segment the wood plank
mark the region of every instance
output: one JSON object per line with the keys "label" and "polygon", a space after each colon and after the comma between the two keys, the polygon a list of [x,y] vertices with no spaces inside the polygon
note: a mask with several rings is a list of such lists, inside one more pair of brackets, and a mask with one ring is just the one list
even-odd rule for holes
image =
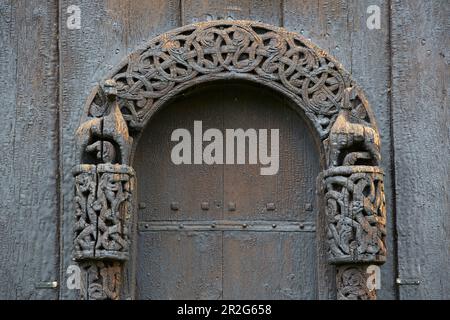
{"label": "wood plank", "polygon": [[[168,1],[154,0],[108,0],[92,1],[84,0],[76,2],[81,10],[81,30],[69,30],[66,26],[66,22],[69,15],[65,10],[74,3],[69,0],[60,0],[61,58],[61,128],[62,136],[61,140],[62,168],[63,173],[61,189],[63,204],[63,212],[62,247],[63,261],[60,275],[65,283],[67,276],[65,271],[69,265],[73,263],[71,259],[73,215],[73,179],[71,175],[71,169],[74,164],[75,151],[74,133],[78,126],[83,112],[83,107],[92,89],[101,80],[105,78],[112,68],[137,46],[164,32],[179,26],[179,2],[175,0]],[[77,292],[68,290],[64,287],[61,292],[61,298],[73,298],[77,296]]]}
{"label": "wood plank", "polygon": [[[145,129],[138,143],[134,164],[138,179],[138,200],[141,205],[145,203],[146,207],[139,210],[139,220],[219,220],[223,218],[223,166],[218,164],[210,165],[193,163],[194,153],[192,146],[194,142],[194,121],[202,121],[202,133],[211,128],[222,130],[223,120],[222,95],[216,90],[209,90],[209,86],[191,92],[187,92],[165,107],[155,115]],[[179,142],[171,141],[172,132],[177,129],[187,129],[191,136],[191,164],[173,164],[171,157],[172,150]],[[172,203],[176,203],[179,209],[171,208]],[[210,142],[203,142],[203,148]],[[202,206],[203,202],[207,204],[207,208]]]}
{"label": "wood plank", "polygon": [[222,294],[222,232],[185,232],[181,231],[169,232],[150,232],[140,233],[138,244],[141,255],[137,265],[137,299],[192,299],[196,300],[201,299],[216,300],[221,298]]}
{"label": "wood plank", "polygon": [[279,26],[282,20],[281,3],[280,1],[265,0],[227,0],[223,1],[203,0],[181,0],[182,6],[182,25],[187,24],[205,21],[218,20],[224,19],[227,20],[253,20]]}
{"label": "wood plank", "polygon": [[58,262],[58,199],[57,192],[58,180],[58,123],[57,86],[58,82],[57,1],[11,1],[0,2],[0,99],[2,103],[0,121],[0,143],[2,151],[0,155],[1,171],[4,181],[0,193],[0,290],[0,299],[54,299],[58,297],[58,289],[39,289],[40,282],[49,281],[59,281]]}
{"label": "wood plank", "polygon": [[[225,211],[226,219],[285,220],[315,222],[315,180],[319,173],[319,153],[305,122],[294,109],[299,107],[292,106],[280,95],[263,86],[236,81],[222,86],[223,94],[222,101],[224,112],[224,129],[267,129],[267,135],[269,139],[271,130],[279,129],[279,171],[273,175],[261,175],[261,168],[268,166],[257,164],[233,165],[226,165],[224,169],[224,203],[234,202],[236,206],[234,211]],[[246,142],[246,163],[248,163],[249,146]],[[267,151],[271,152],[271,143],[269,142]]]}
{"label": "wood plank", "polygon": [[223,242],[223,299],[274,299],[291,300],[316,299],[317,290],[315,233],[265,232],[253,232],[225,231]]}
{"label": "wood plank", "polygon": [[[326,0],[310,0],[306,1],[286,0],[284,6],[284,26],[289,30],[298,32],[335,57],[352,74],[354,79],[364,90],[375,114],[381,135],[382,153],[382,166],[386,172],[385,181],[385,191],[387,203],[388,223],[388,237],[387,241],[388,253],[388,262],[382,266],[382,287],[377,296],[382,299],[395,299],[395,269],[396,255],[394,243],[394,216],[392,191],[391,142],[389,99],[390,75],[389,34],[389,8],[388,1],[382,0],[369,0],[365,1],[347,0],[330,1]],[[366,9],[370,5],[379,5],[381,14],[381,29],[369,30],[366,25],[366,21],[369,16]]]}
{"label": "wood plank", "polygon": [[448,278],[450,271],[450,263],[449,175],[449,132],[448,93],[450,73],[449,68],[450,23],[449,22],[450,8],[447,1],[394,1],[392,7],[393,101],[393,127],[395,151],[397,220],[398,236],[399,278],[406,280],[420,280],[420,285],[400,285],[400,299],[450,299],[450,282]]}

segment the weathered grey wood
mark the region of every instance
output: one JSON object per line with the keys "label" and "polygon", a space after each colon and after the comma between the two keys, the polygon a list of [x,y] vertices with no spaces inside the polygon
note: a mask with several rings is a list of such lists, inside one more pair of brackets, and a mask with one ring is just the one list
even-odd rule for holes
{"label": "weathered grey wood", "polygon": [[236,81],[223,86],[223,93],[222,104],[224,112],[223,130],[228,128],[259,129],[279,129],[279,172],[274,175],[260,175],[261,165],[247,165],[225,166],[224,171],[224,203],[234,202],[237,210],[227,213],[232,215],[234,219],[248,219],[275,220],[280,219],[315,222],[316,217],[315,190],[315,180],[319,173],[319,151],[314,143],[313,136],[305,122],[298,113],[298,107],[290,105],[288,101],[273,91],[262,86],[256,86]]}
{"label": "weathered grey wood", "polygon": [[220,299],[222,294],[222,232],[172,232],[167,232],[144,232],[140,234],[138,245],[141,254],[137,262],[138,275],[137,282],[137,299]]}
{"label": "weathered grey wood", "polygon": [[0,157],[1,175],[5,179],[0,190],[0,299],[54,299],[58,297],[58,289],[41,289],[42,282],[59,281],[58,214],[58,120],[57,89],[58,82],[57,1],[0,1],[0,99],[1,103],[0,130]]}
{"label": "weathered grey wood", "polygon": [[393,130],[395,151],[397,223],[398,237],[399,279],[404,280],[420,280],[420,285],[400,285],[400,299],[450,299],[450,282],[448,276],[450,272],[450,254],[449,159],[449,102],[448,98],[449,82],[449,39],[450,27],[449,20],[450,8],[447,1],[394,1],[392,8],[392,22]]}
{"label": "weathered grey wood", "polygon": [[[318,136],[323,140],[329,131],[329,138],[323,141],[322,150],[327,149],[327,165],[331,169],[324,172],[323,178],[327,178],[327,200],[327,215],[335,217],[328,222],[328,233],[334,236],[326,238],[330,244],[328,261],[338,262],[347,261],[353,263],[378,261],[385,262],[385,221],[384,190],[382,186],[382,172],[377,169],[380,160],[379,137],[370,106],[358,88],[351,88],[350,77],[337,62],[299,37],[286,33],[279,29],[258,23],[228,22],[215,21],[207,24],[197,24],[180,29],[175,32],[186,37],[186,43],[182,40],[175,40],[175,34],[169,33],[155,39],[147,44],[148,50],[138,52],[139,56],[133,55],[116,70],[114,78],[120,88],[119,96],[127,100],[125,116],[130,127],[139,130],[161,108],[162,104],[184,88],[197,85],[199,81],[239,77],[244,78],[276,88],[297,102],[299,108],[310,120]],[[303,83],[300,93],[286,78],[288,69],[278,66],[279,78],[274,75],[268,75],[276,69],[267,69],[267,60],[260,68],[256,65],[262,61],[262,54],[271,54],[275,48],[271,47],[275,43],[301,50],[309,46],[307,64],[302,71],[309,75],[303,80],[295,81],[296,86]],[[230,44],[236,52],[232,60],[228,59],[222,63],[236,71],[220,73],[218,68],[211,65],[222,60],[222,46],[216,48],[204,58],[201,52],[197,53],[202,63],[206,63],[208,71],[198,70],[195,62],[180,53],[191,49],[190,40],[198,44],[193,46],[199,51],[204,46],[210,48],[209,33],[204,31],[227,27],[225,32],[243,37],[243,42],[234,42]],[[136,95],[135,85],[130,87],[130,80],[156,75],[159,85],[141,87],[145,92]],[[310,70],[317,68],[316,60],[330,62],[319,71],[330,79],[311,87],[312,82],[315,77]],[[253,57],[252,48],[267,37],[276,38],[268,42],[269,47],[264,47],[265,52],[257,52],[258,58]],[[349,235],[348,210],[357,215],[358,222],[349,227],[356,232],[354,241],[345,235]],[[241,49],[236,45],[244,43],[249,46],[248,57],[252,59],[252,64],[244,63],[245,55],[240,55]],[[355,185],[348,185],[348,192],[338,186],[346,179],[362,180]],[[98,113],[98,107],[91,99],[85,113],[94,115]],[[159,64],[159,55],[165,55],[167,60],[161,65],[164,69],[155,69]],[[289,53],[277,48],[284,56],[279,63],[284,64],[285,58],[289,60]],[[373,236],[364,238],[356,229]],[[252,71],[265,77],[255,77],[248,73]],[[343,199],[344,205],[338,208],[338,199]],[[224,41],[228,41],[228,35],[220,33]],[[136,86],[144,84],[145,80],[137,80]],[[176,80],[172,79],[177,73],[183,77]],[[348,137],[344,145],[341,140],[342,136]],[[321,103],[321,109],[317,108],[316,102]],[[152,99],[145,98],[148,94],[152,94]],[[170,76],[166,72],[170,64]],[[375,225],[367,220],[375,220]],[[121,73],[126,67],[126,74]],[[255,32],[262,35],[256,37]],[[96,101],[102,97],[97,95]],[[150,75],[146,70],[152,70]],[[293,76],[304,77],[299,74]]]}
{"label": "weathered grey wood", "polygon": [[[302,34],[336,57],[364,89],[375,113],[382,139],[382,166],[386,171],[385,183],[388,217],[388,261],[382,268],[382,289],[377,293],[380,299],[396,299],[395,272],[396,257],[394,221],[398,224],[399,278],[405,280],[421,280],[420,285],[400,285],[400,298],[449,298],[450,287],[446,277],[449,271],[448,142],[448,58],[449,8],[446,1],[399,1],[376,0],[300,1],[296,0],[274,1],[148,1],[144,0],[58,1],[23,1],[1,0],[0,5],[0,99],[3,105],[0,119],[1,173],[8,179],[1,190],[0,241],[0,298],[57,298],[58,290],[34,288],[39,281],[58,280],[61,286],[60,298],[74,298],[75,292],[66,289],[66,269],[71,263],[72,240],[73,180],[70,170],[75,163],[75,148],[74,133],[79,124],[85,101],[93,86],[135,47],[160,33],[188,23],[222,18],[255,20],[285,27]],[[376,4],[381,8],[381,30],[370,30],[366,28],[367,6]],[[80,5],[82,22],[80,30],[67,30],[67,6]],[[61,53],[60,110],[58,106],[58,15],[59,21]],[[391,59],[389,43],[392,43],[393,104],[391,113],[389,96]],[[390,162],[396,162],[396,198],[393,197],[393,169]],[[62,184],[58,186],[58,149],[60,149]],[[324,288],[319,288],[319,297],[331,297]],[[396,159],[392,158],[391,123]],[[58,231],[63,236],[60,251],[58,247]],[[58,215],[62,215],[62,229],[58,228]],[[57,265],[59,252],[62,256],[61,268]],[[63,133],[58,146],[58,129]],[[390,16],[389,5],[392,1],[393,8]],[[58,127],[58,111],[62,116]],[[394,202],[398,216],[395,221]],[[390,35],[389,18],[393,26]],[[58,196],[63,201],[60,209]],[[322,260],[323,247],[319,252]]]}
{"label": "weathered grey wood", "polygon": [[199,22],[224,19],[225,20],[252,20],[271,24],[276,26],[280,25],[282,20],[281,1],[263,0],[227,0],[223,1],[205,0],[181,0],[182,16],[182,25]]}
{"label": "weathered grey wood", "polygon": [[[194,121],[202,120],[203,132],[209,128],[223,128],[223,98],[220,91],[212,91],[205,88],[191,94],[187,92],[157,114],[151,121],[139,140],[135,158],[133,166],[137,172],[138,180],[138,200],[140,207],[144,204],[145,208],[139,209],[139,220],[211,220],[223,218],[223,167],[219,165],[175,165],[171,159],[171,150],[178,142],[171,142],[171,135],[174,130],[180,128],[186,128],[191,134],[191,142],[194,142]],[[208,202],[208,210],[202,209],[202,202]],[[178,209],[171,208],[175,202]]]}
{"label": "weathered grey wood", "polygon": [[315,233],[297,232],[258,232],[224,231],[223,242],[223,299],[259,299],[292,300],[317,299],[317,283]]}
{"label": "weathered grey wood", "polygon": [[[389,97],[390,75],[389,34],[389,6],[388,1],[356,1],[348,0],[330,1],[314,0],[308,1],[286,0],[284,4],[284,26],[289,30],[298,32],[335,57],[352,75],[355,80],[364,90],[374,112],[381,137],[382,155],[382,161],[381,165],[385,171],[385,191],[387,206],[387,241],[388,257],[387,261],[381,268],[382,287],[378,292],[378,299],[392,299],[396,298],[395,287],[395,271],[396,255],[394,241],[394,213],[393,209],[391,156],[392,152],[391,141]],[[366,25],[366,21],[369,16],[366,9],[370,5],[379,5],[381,14],[381,29],[369,30]]]}
{"label": "weathered grey wood", "polygon": [[[88,1],[80,1],[76,4],[81,8],[81,30],[70,30],[65,26],[68,18],[67,8],[75,3],[68,0],[60,0],[60,12],[61,80],[60,84],[61,90],[61,166],[63,174],[61,188],[61,195],[63,203],[62,234],[61,250],[63,254],[61,272],[61,278],[64,283],[61,292],[61,298],[73,298],[77,297],[77,292],[68,290],[65,284],[67,277],[66,273],[67,267],[73,263],[71,255],[72,247],[73,178],[71,174],[71,169],[75,162],[76,155],[74,133],[79,125],[84,105],[93,87],[102,79],[106,77],[111,68],[115,65],[137,46],[159,34],[179,26],[179,6],[178,1],[151,1],[137,0],[120,1],[116,0]],[[132,285],[126,278],[127,285]]]}
{"label": "weathered grey wood", "polygon": [[[318,152],[313,144],[312,138],[300,116],[277,94],[266,88],[239,81],[213,83],[191,90],[167,105],[152,118],[140,138],[133,165],[138,176],[139,232],[137,259],[137,298],[195,298],[254,299],[295,299],[316,298],[316,243],[315,232],[302,232],[299,222],[308,222],[314,226],[316,218],[314,198],[315,181],[319,169]],[[194,120],[201,120],[204,128],[217,128],[223,132],[227,129],[267,128],[280,130],[280,173],[272,176],[260,176],[260,165],[174,165],[170,158],[171,150],[176,143],[170,141],[171,132],[178,128],[187,128],[192,134]],[[221,246],[203,250],[211,240],[207,233],[218,233]],[[254,232],[254,223],[271,219],[268,232]],[[282,223],[295,221],[295,232],[286,231]],[[208,210],[200,206],[203,201],[209,202]],[[177,202],[178,210],[170,209],[173,201]],[[268,210],[267,203],[274,203],[274,210]],[[229,210],[229,202],[236,204],[234,210]],[[205,275],[201,281],[197,278],[199,273]],[[249,232],[242,227],[244,223],[248,224]],[[220,270],[218,275],[210,270]],[[204,253],[197,257],[199,250]]]}

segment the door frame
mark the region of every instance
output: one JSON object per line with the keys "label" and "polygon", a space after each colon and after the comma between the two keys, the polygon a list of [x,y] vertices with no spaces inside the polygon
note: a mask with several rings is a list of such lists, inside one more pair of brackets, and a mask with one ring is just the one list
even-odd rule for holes
{"label": "door frame", "polygon": [[324,279],[322,286],[335,286],[337,299],[376,299],[376,294],[369,284],[368,265],[385,263],[386,215],[383,182],[383,172],[380,166],[380,139],[373,112],[362,90],[336,60],[300,35],[278,27],[251,21],[228,21],[221,20],[188,25],[163,34],[151,40],[128,56],[93,90],[88,99],[76,135],[77,155],[73,170],[75,195],[73,256],[85,271],[80,299],[114,299],[133,298],[134,271],[126,265],[135,258],[136,210],[135,173],[131,165],[140,135],[154,114],[173,98],[194,85],[219,80],[245,80],[271,88],[293,103],[310,128],[319,147],[323,170],[316,179],[319,202],[319,228],[325,229],[317,239],[320,254],[326,255],[326,263],[319,258],[317,262],[332,265],[335,279]]}

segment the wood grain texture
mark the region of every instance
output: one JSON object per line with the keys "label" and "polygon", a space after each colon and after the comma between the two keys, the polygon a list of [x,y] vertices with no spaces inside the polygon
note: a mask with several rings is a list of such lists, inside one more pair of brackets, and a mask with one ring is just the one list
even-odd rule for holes
{"label": "wood grain texture", "polygon": [[[61,54],[61,147],[62,161],[61,165],[63,174],[61,189],[61,195],[63,203],[62,232],[62,246],[63,260],[61,270],[61,278],[64,283],[67,279],[66,271],[68,266],[73,263],[71,257],[73,216],[73,178],[70,171],[75,162],[75,147],[74,134],[79,125],[84,105],[93,87],[97,85],[99,81],[105,78],[110,70],[114,66],[136,47],[161,33],[179,26],[179,6],[178,1],[113,0],[89,1],[80,1],[76,4],[81,8],[81,30],[70,30],[65,26],[68,16],[67,9],[74,2],[67,0],[60,0]],[[68,290],[64,287],[61,291],[61,298],[76,298],[76,292]]]}
{"label": "wood grain texture", "polygon": [[[388,1],[380,0],[357,1],[353,0],[340,0],[336,1],[316,0],[307,1],[287,0],[284,3],[284,25],[288,30],[298,32],[335,57],[352,74],[353,78],[363,89],[375,115],[381,138],[382,151],[382,161],[381,165],[385,171],[385,191],[387,206],[387,236],[388,261],[381,267],[382,273],[382,287],[378,294],[379,299],[396,299],[395,278],[396,255],[393,236],[395,232],[393,209],[391,156],[392,152],[391,140],[389,98],[390,78],[389,21],[389,6]],[[379,5],[381,14],[381,29],[369,30],[366,25],[366,21],[369,16],[366,10],[369,5]]]}
{"label": "wood grain texture", "polygon": [[222,232],[172,232],[168,232],[145,232],[140,235],[138,244],[139,250],[142,254],[137,262],[138,274],[137,286],[138,290],[137,299],[196,299],[220,299],[222,292]]}
{"label": "wood grain texture", "polygon": [[182,25],[198,22],[216,20],[253,20],[278,26],[282,23],[281,1],[265,0],[227,0],[223,1],[205,0],[181,0],[182,18]]}
{"label": "wood grain texture", "polygon": [[45,281],[58,281],[58,200],[57,191],[58,167],[57,88],[58,82],[57,1],[0,1],[0,100],[2,104],[0,120],[0,142],[2,151],[0,154],[1,174],[5,179],[0,190],[0,299],[55,299],[58,295],[58,289],[39,289],[39,283]]}
{"label": "wood grain texture", "polygon": [[[317,294],[315,232],[305,232],[296,225],[296,232],[277,231],[284,222],[308,222],[315,225],[317,213],[315,206],[315,179],[319,171],[318,151],[305,123],[291,106],[278,94],[262,86],[239,81],[227,82],[222,81],[193,88],[172,101],[154,116],[140,138],[133,165],[139,178],[138,183],[139,225],[158,226],[162,229],[158,232],[139,232],[137,264],[137,298],[165,298],[250,299],[315,299]],[[170,141],[172,130],[184,128],[191,132],[193,140],[193,120],[202,120],[203,132],[209,128],[216,128],[223,132],[227,129],[280,129],[280,172],[276,175],[260,176],[260,165],[174,165],[170,158],[171,148],[178,143]],[[269,224],[269,232],[252,232],[254,226],[249,226],[249,231],[242,231],[242,222],[269,221],[276,221],[279,225]],[[215,240],[208,233],[219,233],[220,247],[214,246],[199,256],[198,250],[210,246],[203,241]],[[222,219],[240,226],[238,231],[220,231]],[[192,221],[204,226],[201,232],[192,232],[186,237],[186,230],[192,228]],[[201,204],[205,200],[210,206],[207,210],[201,209]],[[173,201],[180,205],[178,210],[170,210]],[[274,203],[274,211],[267,208],[267,203]],[[235,203],[235,210],[229,210],[229,202]],[[160,225],[176,226],[168,231]],[[198,279],[198,273],[204,274],[206,278]],[[209,227],[216,222],[216,228]],[[214,271],[220,270],[218,276]]]}
{"label": "wood grain texture", "polygon": [[[261,165],[233,165],[224,167],[224,203],[235,202],[236,210],[232,212],[233,219],[245,219],[309,221],[315,223],[316,216],[315,203],[315,180],[320,171],[319,151],[314,143],[313,136],[306,123],[297,112],[298,106],[293,106],[279,94],[260,85],[251,85],[235,81],[223,86],[223,97],[222,101],[223,115],[223,130],[241,128],[245,130],[250,129],[267,129],[269,137],[271,129],[279,129],[279,171],[273,175],[260,175]],[[274,209],[268,208],[273,203]]]}
{"label": "wood grain texture", "polygon": [[315,244],[315,233],[291,232],[238,232],[224,232],[223,239],[223,299],[259,299],[294,300],[317,299],[316,249]]}
{"label": "wood grain texture", "polygon": [[[382,166],[386,172],[385,183],[388,217],[388,261],[382,268],[382,289],[377,293],[380,299],[449,299],[450,237],[448,174],[449,142],[448,119],[449,41],[449,1],[363,0],[208,1],[204,0],[105,0],[93,1],[47,0],[0,0],[0,100],[2,104],[0,121],[1,173],[8,180],[0,190],[0,288],[0,299],[36,299],[75,298],[77,293],[66,288],[66,269],[72,263],[73,181],[71,170],[75,162],[75,131],[79,124],[84,104],[93,87],[122,59],[137,46],[164,32],[188,23],[217,19],[248,19],[286,27],[303,35],[337,58],[363,88],[374,111],[382,139]],[[374,4],[381,8],[381,30],[370,30],[366,27],[367,7]],[[81,30],[69,30],[66,26],[68,5],[77,4],[81,10]],[[395,285],[397,259],[395,233],[398,232],[398,277],[405,280],[420,280],[421,284],[400,286],[399,295]],[[60,290],[34,288],[37,283],[52,280],[59,281]],[[318,275],[320,284],[326,282],[333,269],[327,266]],[[318,293],[320,298],[333,298],[333,291],[321,286]],[[58,43],[60,47],[60,80],[58,88]],[[129,274],[125,281],[130,288],[135,284]],[[327,264],[321,253],[318,264]],[[59,171],[63,182],[58,185]],[[392,102],[389,94],[392,81]],[[60,218],[63,228],[57,229]],[[59,208],[58,196],[63,203]],[[58,112],[61,117],[58,129]]]}
{"label": "wood grain texture", "polygon": [[[187,129],[191,134],[191,142],[194,142],[194,121],[202,121],[203,132],[210,128],[221,128],[223,124],[222,98],[220,92],[203,89],[192,93],[187,92],[161,110],[149,123],[139,141],[133,166],[137,172],[138,180],[138,202],[147,204],[144,209],[139,210],[139,220],[211,220],[223,218],[223,165],[201,165],[197,164],[185,165],[175,165],[171,159],[171,150],[178,142],[171,142],[171,135],[173,131],[179,128]],[[201,202],[208,202],[209,210],[202,210]],[[176,211],[170,207],[173,202],[177,203],[179,207]],[[192,156],[195,151],[191,150]],[[204,147],[208,143],[203,143]]]}
{"label": "wood grain texture", "polygon": [[392,5],[393,102],[393,126],[395,151],[397,220],[398,236],[399,278],[405,280],[420,280],[420,285],[400,285],[400,299],[450,299],[450,282],[448,276],[450,271],[449,164],[449,126],[448,101],[449,79],[449,44],[450,23],[448,18],[450,13],[448,1],[395,1]]}

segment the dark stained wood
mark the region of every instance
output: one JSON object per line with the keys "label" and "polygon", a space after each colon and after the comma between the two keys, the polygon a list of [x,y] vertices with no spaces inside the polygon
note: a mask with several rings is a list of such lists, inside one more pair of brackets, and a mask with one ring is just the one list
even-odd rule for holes
{"label": "dark stained wood", "polygon": [[[396,254],[394,241],[395,225],[395,219],[393,207],[391,154],[392,156],[389,97],[390,81],[389,22],[389,1],[364,1],[344,0],[330,1],[314,0],[308,1],[284,0],[284,27],[301,34],[335,57],[352,75],[355,80],[363,89],[375,115],[381,138],[382,167],[385,171],[385,191],[387,207],[387,238],[388,258],[386,263],[381,267],[382,273],[382,288],[378,292],[378,299],[392,299],[396,298],[395,272]],[[378,5],[381,10],[381,29],[369,30],[366,25],[366,21],[369,15],[366,11],[369,5]],[[330,279],[322,281],[326,284]],[[333,277],[332,272],[328,274]]]}
{"label": "dark stained wood", "polygon": [[[66,268],[72,264],[73,212],[73,180],[71,169],[76,164],[75,131],[79,124],[85,102],[91,90],[114,66],[137,46],[164,32],[188,23],[224,18],[254,20],[285,27],[303,35],[338,59],[365,91],[376,117],[382,140],[382,166],[385,170],[385,189],[388,217],[388,260],[382,267],[382,288],[377,292],[380,299],[449,298],[450,287],[445,275],[449,274],[448,163],[448,88],[449,6],[446,0],[423,1],[353,0],[216,1],[196,0],[107,0],[74,2],[69,0],[29,1],[3,0],[0,4],[0,91],[2,115],[0,119],[1,171],[6,180],[0,191],[0,287],[0,298],[46,299],[75,298],[77,293],[66,288]],[[280,181],[272,181],[265,191],[255,188],[251,196],[265,198],[257,206],[262,208],[267,199],[275,199],[276,205],[300,203],[305,193],[288,194]],[[333,298],[334,269],[326,264],[325,246],[317,248],[318,298]],[[310,293],[298,294],[301,283],[296,283],[291,292],[283,279],[276,290],[272,280],[269,292],[251,286],[247,289],[229,285],[229,291],[240,290],[246,294],[256,290],[263,296],[289,294],[293,297],[307,297]],[[146,232],[139,245],[158,244],[150,255],[165,252],[179,240],[157,233]],[[242,180],[231,173],[228,179],[217,178],[218,185],[207,192],[220,190],[220,183],[241,184],[239,188],[222,188],[228,198],[237,198],[237,190],[248,188],[250,176]],[[201,287],[195,288],[194,297],[212,297],[221,287],[216,282],[213,270],[208,277],[210,285],[197,279]],[[377,4],[381,10],[381,30],[370,30],[366,28],[367,6]],[[67,6],[80,5],[82,21],[80,30],[67,30]],[[210,253],[237,246],[242,233],[228,231],[225,236],[230,241],[223,246],[211,244]],[[195,187],[182,189],[172,180],[170,187],[195,193],[217,177],[203,171],[204,181]],[[420,280],[420,285],[401,285],[399,294],[395,284],[397,261],[396,245],[398,248],[398,277],[406,282]],[[135,282],[131,267],[125,277],[126,297],[132,294]],[[37,283],[52,280],[59,281],[59,289],[35,289]],[[303,159],[298,167],[290,161],[282,167],[316,171]],[[237,260],[226,265],[230,270],[245,270],[246,265]],[[303,243],[300,238],[314,234],[302,234],[277,243]],[[150,265],[138,265],[140,275],[157,267],[153,260]],[[238,203],[236,216],[249,217]],[[172,271],[182,273],[182,264],[194,261],[177,260],[181,267]],[[185,181],[193,178],[197,172],[185,172]],[[240,195],[240,203],[251,209],[244,195]],[[150,286],[138,288],[149,298]],[[141,219],[149,212],[151,205],[140,211]],[[291,266],[275,265],[276,270],[289,270]],[[166,172],[161,170],[157,180],[162,191],[161,178]],[[325,225],[324,215],[318,215],[319,225]],[[314,211],[306,219],[312,218],[320,204],[313,204]],[[187,243],[191,251],[196,251],[195,242]],[[318,237],[325,237],[324,230],[318,229]],[[298,181],[297,188],[304,190],[303,181]],[[172,216],[174,220],[182,218],[180,212]],[[199,217],[206,212],[191,210]],[[167,294],[160,285],[158,295]],[[214,264],[213,253],[206,263]],[[217,208],[215,215],[222,215],[222,208]],[[203,234],[194,234],[190,238],[202,238]],[[159,281],[146,279],[145,285]],[[179,233],[185,241],[188,233]],[[307,189],[307,199],[314,198]],[[247,254],[258,254],[255,248]],[[58,44],[61,50],[58,64]],[[392,76],[392,102],[390,97]],[[267,246],[274,245],[267,239]]]}
{"label": "dark stained wood", "polygon": [[[317,294],[316,267],[316,246],[314,227],[317,214],[315,202],[315,180],[319,170],[318,151],[304,122],[296,111],[274,92],[261,86],[236,81],[212,83],[190,91],[176,99],[154,116],[141,136],[133,165],[138,177],[139,229],[137,265],[137,298],[203,298],[246,299],[255,298],[292,299],[315,298]],[[217,128],[223,132],[227,129],[267,128],[280,130],[280,172],[273,176],[260,176],[260,165],[174,165],[170,158],[171,150],[176,143],[170,141],[172,130],[185,127],[193,134],[193,120],[202,120],[204,129]],[[202,241],[210,241],[210,233],[219,234],[220,247],[214,246],[200,258],[197,251],[208,244]],[[251,231],[257,221],[271,221],[268,232]],[[296,232],[284,231],[276,232],[275,228],[283,228],[283,222],[296,221]],[[313,226],[304,232],[299,226],[299,221]],[[197,273],[192,270],[200,270],[207,276],[199,282]],[[222,286],[216,287],[217,275],[213,271],[220,268],[219,282]],[[209,204],[209,210],[202,209],[200,204],[206,200]],[[201,226],[202,231],[186,231],[194,229],[193,222]],[[220,261],[208,266],[207,262],[218,257]],[[173,202],[177,203],[179,210],[170,209]],[[235,210],[229,210],[229,202],[235,203]],[[274,203],[274,211],[267,208],[270,203]],[[248,225],[249,231],[242,231],[244,224]],[[229,227],[230,222],[237,227]]]}
{"label": "dark stained wood", "polygon": [[[171,107],[165,108],[156,115],[140,138],[133,166],[137,169],[138,181],[138,204],[145,204],[145,208],[139,210],[139,220],[204,220],[223,219],[223,167],[219,165],[174,165],[171,159],[171,150],[178,142],[171,142],[171,135],[174,130],[180,128],[186,128],[191,134],[193,144],[194,138],[194,121],[201,120],[203,124],[203,132],[209,128],[223,128],[223,102],[222,91],[210,91],[203,89],[193,96],[187,93],[179,98]],[[208,202],[209,210],[202,210],[201,202]],[[178,204],[178,210],[173,210],[170,205],[175,202]]]}
{"label": "dark stained wood", "polygon": [[448,282],[450,249],[449,236],[450,225],[449,212],[449,117],[448,112],[449,66],[449,36],[450,30],[449,19],[450,9],[447,1],[394,1],[392,9],[392,74],[393,78],[392,97],[393,116],[392,120],[395,152],[398,255],[399,263],[397,276],[405,281],[420,281],[420,285],[400,285],[400,299],[450,299],[450,282]]}
{"label": "dark stained wood", "polygon": [[0,100],[2,104],[0,120],[0,142],[2,151],[0,153],[1,172],[4,179],[0,192],[0,299],[54,299],[58,297],[58,289],[41,289],[42,282],[59,281],[58,214],[58,113],[58,78],[57,1],[11,1],[0,2]]}
{"label": "dark stained wood", "polygon": [[143,232],[139,238],[138,246],[140,254],[137,265],[138,270],[137,289],[137,299],[220,299],[222,295],[222,234],[218,232],[183,232],[172,232]]}
{"label": "dark stained wood", "polygon": [[316,260],[315,232],[253,232],[230,231],[224,232],[223,241],[223,299],[280,299],[284,300],[317,299],[317,283]]}
{"label": "dark stained wood", "polygon": [[260,175],[261,165],[247,165],[225,166],[224,171],[224,200],[225,204],[232,202],[236,204],[236,210],[228,213],[235,219],[247,220],[257,218],[263,220],[295,220],[315,222],[316,217],[315,190],[315,180],[320,170],[319,151],[314,144],[313,136],[309,131],[305,122],[292,106],[284,99],[263,86],[253,87],[235,82],[224,89],[222,106],[224,111],[224,117],[223,128],[241,128],[245,130],[251,128],[258,129],[263,128],[280,130],[279,139],[279,172],[275,175]]}
{"label": "dark stained wood", "polygon": [[[66,13],[67,7],[75,3],[68,0],[60,0],[60,11],[61,80],[60,84],[61,90],[61,165],[63,174],[61,188],[61,194],[63,202],[62,239],[62,247],[63,259],[61,271],[61,279],[65,282],[67,278],[65,271],[69,265],[73,264],[71,253],[72,249],[73,197],[73,178],[70,171],[75,163],[76,149],[74,134],[79,125],[84,106],[90,91],[100,80],[104,79],[112,67],[117,64],[130,52],[138,46],[159,34],[179,26],[179,9],[178,1],[159,1],[135,0],[121,1],[115,0],[87,1],[81,1],[77,3],[81,10],[82,21],[80,30],[70,30],[66,28],[66,21],[69,15]],[[75,298],[78,293],[67,289],[65,285],[61,289],[61,298]],[[127,284],[133,285],[126,279]]]}

